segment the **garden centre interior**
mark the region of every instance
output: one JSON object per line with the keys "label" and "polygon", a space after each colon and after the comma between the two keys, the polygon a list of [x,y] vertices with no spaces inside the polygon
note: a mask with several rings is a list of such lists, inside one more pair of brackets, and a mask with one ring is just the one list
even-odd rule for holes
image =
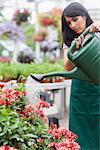
{"label": "garden centre interior", "polygon": [[[78,2],[85,6],[94,21],[100,21],[100,0],[34,0],[0,0],[0,123],[0,150],[50,150],[78,150],[81,148],[75,140],[77,135],[69,131],[69,107],[70,95],[72,79],[69,77],[51,76],[46,78],[44,77],[50,73],[55,72],[64,72],[64,64],[62,46],[62,40],[61,19],[64,8],[68,5],[73,2]],[[53,145],[54,141],[59,143],[65,140],[65,137],[59,140],[51,140],[51,131],[47,126],[58,126],[54,128],[56,133],[61,131],[62,136],[65,131],[64,129],[59,131],[57,130],[61,128],[65,128],[68,137],[69,147],[64,149],[56,148],[56,145]],[[44,80],[41,82],[38,80],[43,77]],[[70,143],[70,138],[73,143],[73,147]],[[34,78],[37,74],[38,79]],[[77,149],[74,149],[76,145]]]}

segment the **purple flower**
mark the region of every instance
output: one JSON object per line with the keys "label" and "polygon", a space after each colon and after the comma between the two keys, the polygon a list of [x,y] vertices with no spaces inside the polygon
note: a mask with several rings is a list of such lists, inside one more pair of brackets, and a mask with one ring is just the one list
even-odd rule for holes
{"label": "purple flower", "polygon": [[23,28],[20,26],[19,26],[16,24],[12,22],[4,22],[6,23],[1,23],[0,26],[0,36],[1,36],[5,34],[12,40],[20,41],[24,41],[25,40]]}

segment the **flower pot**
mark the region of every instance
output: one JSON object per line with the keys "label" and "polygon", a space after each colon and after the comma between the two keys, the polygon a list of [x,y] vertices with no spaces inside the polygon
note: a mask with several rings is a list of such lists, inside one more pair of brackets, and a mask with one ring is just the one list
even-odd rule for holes
{"label": "flower pot", "polygon": [[23,15],[21,16],[20,16],[19,20],[22,22],[26,22],[28,17],[28,16]]}

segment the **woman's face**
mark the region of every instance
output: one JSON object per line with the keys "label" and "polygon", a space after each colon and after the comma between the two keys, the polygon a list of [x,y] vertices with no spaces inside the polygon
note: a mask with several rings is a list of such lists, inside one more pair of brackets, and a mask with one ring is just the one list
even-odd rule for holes
{"label": "woman's face", "polygon": [[78,34],[81,34],[83,31],[84,33],[84,31],[86,27],[86,17],[85,16],[81,16],[71,17],[65,16],[65,19],[71,29]]}

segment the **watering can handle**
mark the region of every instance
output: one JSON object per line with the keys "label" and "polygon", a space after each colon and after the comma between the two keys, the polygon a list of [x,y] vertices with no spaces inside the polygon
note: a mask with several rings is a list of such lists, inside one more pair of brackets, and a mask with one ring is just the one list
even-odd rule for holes
{"label": "watering can handle", "polygon": [[[76,43],[78,40],[78,38],[75,40],[75,41],[70,47],[68,51],[68,57],[71,61],[73,59],[71,59],[73,55],[72,53],[73,51],[76,47]],[[86,28],[86,29],[79,37],[84,36],[86,36],[89,32],[90,30],[90,26]]]}

